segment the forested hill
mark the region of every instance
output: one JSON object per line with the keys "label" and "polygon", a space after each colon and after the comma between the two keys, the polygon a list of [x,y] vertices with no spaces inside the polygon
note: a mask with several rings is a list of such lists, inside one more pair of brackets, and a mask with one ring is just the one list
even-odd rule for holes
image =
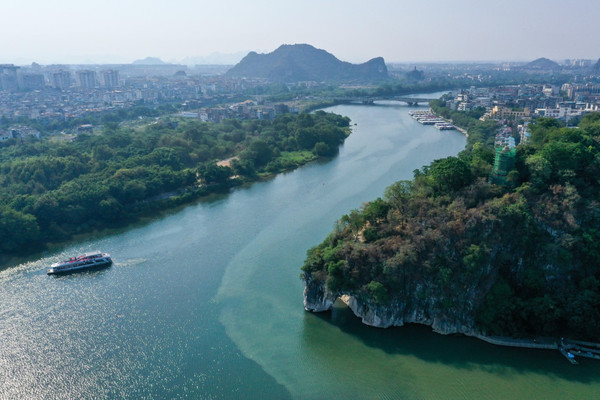
{"label": "forested hill", "polygon": [[560,65],[553,61],[542,57],[528,63],[521,67],[524,69],[537,70],[560,70]]}
{"label": "forested hill", "polygon": [[379,57],[362,64],[352,64],[340,61],[330,53],[307,44],[297,44],[293,45],[283,45],[271,53],[266,54],[250,53],[225,74],[230,77],[239,78],[247,77],[252,78],[262,78],[277,82],[320,81],[376,81],[388,78],[388,72],[383,58]]}
{"label": "forested hill", "polygon": [[[159,121],[134,129],[107,124],[102,134],[80,134],[73,142],[52,140],[37,140],[18,142],[13,139],[0,144],[0,256],[43,248],[44,244],[65,240],[76,234],[82,234],[131,221],[140,216],[190,201],[198,197],[267,175],[294,168],[318,157],[335,155],[349,132],[349,118],[318,111],[312,114],[283,114],[272,120],[226,121],[216,124],[193,121]],[[227,158],[230,162],[216,164]]]}
{"label": "forested hill", "polygon": [[514,167],[507,177],[505,186],[493,185],[489,180],[494,160],[492,148],[477,142],[457,156],[438,160],[415,172],[413,181],[396,182],[386,190],[385,195],[342,217],[326,240],[309,251],[302,270],[305,283],[305,307],[317,311],[327,309],[337,297],[344,295],[355,312],[371,325],[388,326],[413,322],[431,325],[438,332],[516,336],[567,336],[599,340],[600,331],[600,113],[583,117],[578,129],[561,127],[557,121],[541,118],[533,125],[530,144],[517,147]]}

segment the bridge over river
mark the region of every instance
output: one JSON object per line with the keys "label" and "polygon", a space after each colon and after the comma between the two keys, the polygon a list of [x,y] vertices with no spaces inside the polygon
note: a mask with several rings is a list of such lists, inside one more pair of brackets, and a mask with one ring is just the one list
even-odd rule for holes
{"label": "bridge over river", "polygon": [[436,99],[430,98],[420,98],[404,96],[382,96],[378,97],[358,97],[336,98],[335,100],[340,103],[347,104],[374,104],[375,101],[379,101],[383,100],[403,102],[411,106],[415,106],[421,104],[427,104],[431,101]]}

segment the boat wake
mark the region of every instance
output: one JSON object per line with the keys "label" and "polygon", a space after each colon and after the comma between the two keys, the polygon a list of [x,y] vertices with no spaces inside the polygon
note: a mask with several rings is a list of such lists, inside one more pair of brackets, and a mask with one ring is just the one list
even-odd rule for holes
{"label": "boat wake", "polygon": [[129,259],[121,260],[114,262],[113,266],[122,267],[134,267],[145,263],[149,260],[145,258],[133,258]]}

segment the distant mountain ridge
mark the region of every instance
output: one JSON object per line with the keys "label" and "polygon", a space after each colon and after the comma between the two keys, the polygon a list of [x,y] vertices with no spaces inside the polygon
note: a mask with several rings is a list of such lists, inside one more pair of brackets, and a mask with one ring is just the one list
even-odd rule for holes
{"label": "distant mountain ridge", "polygon": [[159,58],[157,57],[146,57],[146,58],[138,60],[133,61],[132,64],[137,65],[163,65],[167,64]]}
{"label": "distant mountain ridge", "polygon": [[246,77],[267,79],[272,81],[287,82],[310,81],[367,81],[380,80],[388,78],[388,72],[383,57],[378,57],[361,64],[353,64],[341,61],[327,51],[319,49],[307,44],[295,44],[293,45],[283,45],[271,53],[265,54],[259,54],[255,52],[251,52],[225,74],[230,77],[237,78]]}

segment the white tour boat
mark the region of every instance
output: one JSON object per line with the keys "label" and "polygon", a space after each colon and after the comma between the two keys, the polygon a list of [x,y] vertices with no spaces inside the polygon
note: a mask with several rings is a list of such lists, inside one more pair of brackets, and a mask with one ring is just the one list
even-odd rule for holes
{"label": "white tour boat", "polygon": [[47,270],[47,274],[57,274],[66,273],[89,269],[109,266],[113,263],[109,253],[94,252],[92,253],[87,253],[76,257],[72,257],[66,260],[52,264],[50,268]]}

